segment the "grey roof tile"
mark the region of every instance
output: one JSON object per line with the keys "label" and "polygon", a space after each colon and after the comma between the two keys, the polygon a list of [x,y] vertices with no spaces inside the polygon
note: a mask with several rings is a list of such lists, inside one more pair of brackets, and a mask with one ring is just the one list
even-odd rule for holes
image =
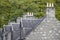
{"label": "grey roof tile", "polygon": [[32,20],[28,19],[24,19],[22,20],[23,28],[25,28],[25,34],[26,36],[34,29],[39,25],[44,18],[44,17],[40,19],[30,19]]}
{"label": "grey roof tile", "polygon": [[[44,17],[40,19],[36,19],[34,18],[34,19],[22,19],[22,24],[19,23],[12,22],[7,25],[4,26],[4,25],[2,30],[4,34],[7,32],[8,33],[8,32],[11,32],[11,30],[12,30],[12,32],[13,34],[12,35],[13,36],[13,40],[16,40],[17,38],[20,37],[20,31],[21,29],[20,29],[20,25],[23,25],[23,30],[22,30],[22,38],[26,37],[31,31],[38,26],[44,18]],[[11,28],[13,28],[11,29]],[[13,29],[13,30],[12,29]]]}

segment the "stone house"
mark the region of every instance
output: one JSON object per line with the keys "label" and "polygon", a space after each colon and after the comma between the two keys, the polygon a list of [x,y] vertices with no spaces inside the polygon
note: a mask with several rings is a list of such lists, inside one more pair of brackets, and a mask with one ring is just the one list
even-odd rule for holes
{"label": "stone house", "polygon": [[25,14],[22,18],[18,17],[16,20],[16,22],[9,22],[8,25],[3,25],[3,27],[0,31],[0,40],[60,40],[60,23],[55,17],[55,9],[53,3],[47,3],[46,10],[46,15],[43,17],[38,19],[33,16],[33,13],[29,13],[29,11],[26,16]]}

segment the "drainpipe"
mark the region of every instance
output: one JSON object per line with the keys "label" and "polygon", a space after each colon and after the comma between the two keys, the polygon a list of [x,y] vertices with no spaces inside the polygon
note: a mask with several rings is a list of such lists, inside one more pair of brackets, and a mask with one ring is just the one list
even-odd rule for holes
{"label": "drainpipe", "polygon": [[23,28],[22,19],[21,17],[20,26],[20,39],[18,40],[25,40],[25,38],[23,38]]}
{"label": "drainpipe", "polygon": [[3,40],[3,30],[2,28],[2,32],[1,39]]}
{"label": "drainpipe", "polygon": [[11,40],[13,40],[13,26],[11,26]]}

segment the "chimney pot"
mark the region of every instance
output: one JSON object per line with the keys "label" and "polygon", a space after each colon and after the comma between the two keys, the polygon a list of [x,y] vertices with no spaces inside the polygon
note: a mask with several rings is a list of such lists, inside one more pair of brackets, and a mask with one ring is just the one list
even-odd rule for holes
{"label": "chimney pot", "polygon": [[33,13],[32,11],[32,15],[33,17]]}
{"label": "chimney pot", "polygon": [[52,2],[52,7],[54,7],[53,3]]}
{"label": "chimney pot", "polygon": [[29,16],[29,12],[28,11],[27,16]]}
{"label": "chimney pot", "polygon": [[47,7],[49,7],[48,4],[47,2]]}
{"label": "chimney pot", "polygon": [[30,11],[30,17],[32,15]]}
{"label": "chimney pot", "polygon": [[50,2],[49,7],[51,7],[51,3]]}

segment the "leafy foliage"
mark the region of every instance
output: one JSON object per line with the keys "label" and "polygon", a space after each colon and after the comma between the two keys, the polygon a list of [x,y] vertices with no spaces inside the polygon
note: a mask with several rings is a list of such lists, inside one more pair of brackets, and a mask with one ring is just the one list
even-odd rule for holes
{"label": "leafy foliage", "polygon": [[[36,13],[40,16],[44,16],[39,14],[41,13],[40,12],[43,12],[44,7],[46,6],[42,4],[45,4],[41,1],[43,0],[0,0],[0,26],[4,25],[2,24],[6,24],[10,21],[8,20],[12,21],[15,20],[19,15],[20,17],[24,14],[22,13],[28,12],[32,12]],[[44,13],[42,13],[42,14],[43,14]],[[35,15],[36,15],[36,14],[35,13]],[[41,10],[42,10],[42,11],[41,11]]]}
{"label": "leafy foliage", "polygon": [[56,11],[56,18],[58,18],[60,20],[59,16],[60,18],[59,14],[60,16],[60,11],[59,13],[60,9],[60,0],[0,0],[0,27],[2,27],[2,25],[6,24],[10,21],[8,20],[13,21],[18,17],[20,17],[26,12],[34,12],[34,16],[39,17],[37,18],[42,17],[45,15],[45,10],[46,4],[47,2],[51,2],[52,4],[52,1],[55,5]]}
{"label": "leafy foliage", "polygon": [[55,4],[56,12],[56,17],[60,22],[60,0],[56,0]]}

